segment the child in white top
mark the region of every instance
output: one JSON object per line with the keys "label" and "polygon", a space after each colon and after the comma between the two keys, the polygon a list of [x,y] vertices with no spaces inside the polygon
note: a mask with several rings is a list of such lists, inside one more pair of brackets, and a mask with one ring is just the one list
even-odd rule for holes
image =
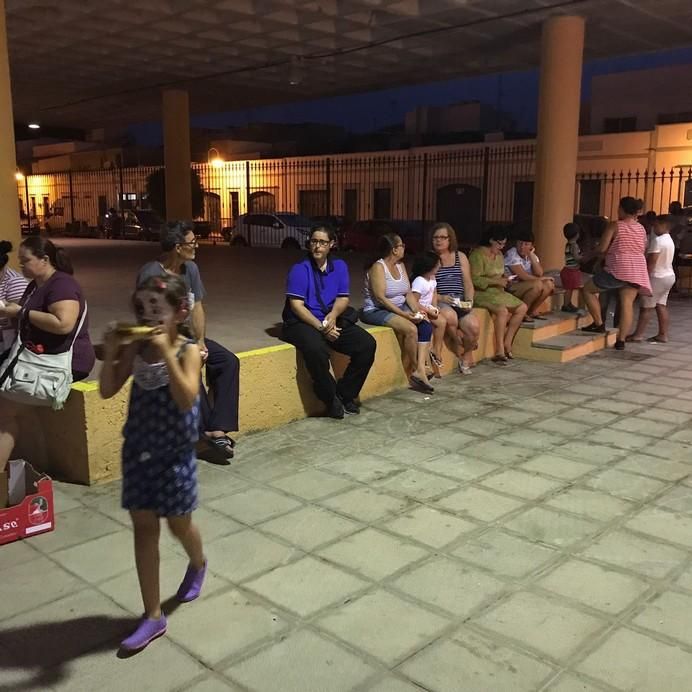
{"label": "child in white top", "polygon": [[640,309],[637,327],[633,334],[627,336],[627,341],[641,342],[652,315],[655,308],[658,321],[658,333],[647,340],[651,343],[665,343],[668,339],[669,316],[667,306],[668,295],[676,280],[673,264],[675,253],[675,245],[670,233],[675,225],[675,218],[667,215],[657,217],[653,225],[653,230],[647,250],[647,267],[651,284],[652,296],[640,296]]}
{"label": "child in white top", "polygon": [[[433,326],[433,349],[435,353],[440,353],[446,327],[446,320],[441,318],[437,304],[437,295],[436,291],[437,283],[435,276],[440,264],[438,254],[431,252],[426,252],[414,260],[411,276],[411,292],[407,298],[408,303],[414,312],[419,312],[425,315],[425,319]],[[424,370],[429,358],[431,359],[434,376],[440,378],[440,362],[436,359],[431,358],[431,342],[419,342],[418,349],[419,370]]]}

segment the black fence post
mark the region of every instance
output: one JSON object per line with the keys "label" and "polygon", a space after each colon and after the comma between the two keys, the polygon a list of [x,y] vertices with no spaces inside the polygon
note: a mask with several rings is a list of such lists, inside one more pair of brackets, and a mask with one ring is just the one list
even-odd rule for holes
{"label": "black fence post", "polygon": [[[71,168],[68,172],[69,193],[70,199],[70,212],[71,216],[70,221],[72,224],[74,221],[74,201],[73,184],[73,180],[72,171]],[[28,205],[28,199],[27,202]]]}
{"label": "black fence post", "polygon": [[325,176],[326,198],[326,214],[327,216],[331,215],[331,160],[328,156],[325,163]]}
{"label": "black fence post", "polygon": [[248,159],[245,166],[246,188],[246,213],[250,214],[250,196],[251,192],[250,177],[250,162]]}
{"label": "black fence post", "polygon": [[428,154],[426,151],[423,155],[422,194],[422,199],[421,220],[426,223],[427,220],[427,193],[428,171]]}
{"label": "black fence post", "polygon": [[483,151],[481,201],[481,219],[480,219],[482,227],[485,226],[487,218],[487,208],[489,177],[489,168],[490,148],[486,145]]}

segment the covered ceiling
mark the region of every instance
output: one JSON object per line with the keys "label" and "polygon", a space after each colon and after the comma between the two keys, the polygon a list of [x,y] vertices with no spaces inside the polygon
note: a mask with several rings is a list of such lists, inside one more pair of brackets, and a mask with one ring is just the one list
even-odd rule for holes
{"label": "covered ceiling", "polygon": [[688,0],[58,0],[5,0],[15,119],[24,122],[35,119],[47,125],[85,128],[126,125],[160,118],[162,87],[188,88],[193,113],[215,112],[537,66],[540,46],[540,26],[548,16],[579,13],[587,18],[586,60],[692,45],[692,2]]}

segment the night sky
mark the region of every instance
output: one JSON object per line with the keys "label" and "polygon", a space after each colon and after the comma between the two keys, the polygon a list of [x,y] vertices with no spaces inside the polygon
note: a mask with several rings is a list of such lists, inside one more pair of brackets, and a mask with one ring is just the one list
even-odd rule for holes
{"label": "night sky", "polygon": [[[535,132],[536,127],[538,88],[538,69],[453,80],[295,103],[192,117],[192,125],[198,127],[222,128],[226,126],[262,122],[292,123],[317,122],[339,125],[353,132],[366,132],[403,122],[406,112],[423,105],[442,105],[474,100],[497,106],[514,117],[518,131]],[[588,62],[583,68],[582,101],[590,100],[590,79],[597,75],[669,65],[692,63],[692,47],[661,52]],[[159,122],[140,125],[129,129],[140,143],[154,145],[161,142],[161,127]]]}

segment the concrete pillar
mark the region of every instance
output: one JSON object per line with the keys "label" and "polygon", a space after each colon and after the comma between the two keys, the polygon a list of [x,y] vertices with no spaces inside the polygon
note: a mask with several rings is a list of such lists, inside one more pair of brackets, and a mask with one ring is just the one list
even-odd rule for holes
{"label": "concrete pillar", "polygon": [[575,184],[578,150],[581,81],[585,22],[581,16],[558,16],[547,20],[543,26],[541,54],[536,165],[536,180],[534,196],[533,225],[538,254],[546,269],[558,269],[564,264],[564,249],[563,226],[572,220],[574,212]]}
{"label": "concrete pillar", "polygon": [[16,174],[16,158],[11,87],[6,28],[5,5],[4,0],[0,0],[0,103],[4,104],[0,110],[0,240],[9,240],[17,248],[21,240],[21,235]]}
{"label": "concrete pillar", "polygon": [[181,90],[165,90],[162,97],[163,115],[163,128],[166,201],[166,220],[192,219],[192,205],[190,175],[191,152],[190,147],[190,125],[188,92]]}

